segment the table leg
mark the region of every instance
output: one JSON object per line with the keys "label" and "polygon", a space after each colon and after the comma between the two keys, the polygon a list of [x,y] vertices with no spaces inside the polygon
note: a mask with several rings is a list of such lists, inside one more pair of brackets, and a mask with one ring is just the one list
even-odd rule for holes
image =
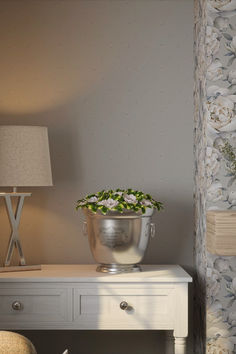
{"label": "table leg", "polygon": [[166,331],[165,336],[166,334],[165,350],[165,354],[174,354],[174,342],[173,331]]}
{"label": "table leg", "polygon": [[175,337],[175,354],[185,354],[187,353],[186,348],[186,337]]}

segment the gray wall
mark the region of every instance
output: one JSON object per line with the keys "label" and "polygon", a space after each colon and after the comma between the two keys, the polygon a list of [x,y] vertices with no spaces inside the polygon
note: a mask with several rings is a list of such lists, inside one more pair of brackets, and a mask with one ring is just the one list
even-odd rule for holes
{"label": "gray wall", "polygon": [[[151,243],[145,258],[145,263],[179,263],[191,270],[192,262],[193,222],[192,217],[193,171],[192,154],[192,69],[192,51],[193,3],[185,0],[159,1],[146,0],[112,1],[23,1],[1,1],[0,6],[0,78],[0,124],[20,124],[45,125],[49,127],[49,132],[54,183],[52,188],[31,188],[33,196],[26,200],[21,226],[22,240],[28,263],[93,263],[88,244],[81,231],[82,213],[74,211],[75,201],[85,194],[105,188],[126,187],[130,186],[150,193],[165,204],[165,211],[156,217],[158,225],[158,237]],[[145,352],[139,342],[146,339],[146,347],[149,354],[156,353],[156,346],[160,345],[155,333],[134,334],[126,335],[122,353],[129,354],[131,345],[136,354]],[[57,339],[57,350],[43,348],[47,334],[37,335],[36,341],[41,342],[40,353],[57,353],[72,340],[68,331]],[[0,206],[1,242],[0,256],[3,261],[9,232],[9,228],[3,204]],[[108,349],[104,343],[108,334],[94,334],[98,343],[90,353],[119,354],[122,348]],[[79,339],[83,354],[88,354],[84,346],[91,336],[79,334]],[[114,333],[116,340],[122,343],[122,333]]]}

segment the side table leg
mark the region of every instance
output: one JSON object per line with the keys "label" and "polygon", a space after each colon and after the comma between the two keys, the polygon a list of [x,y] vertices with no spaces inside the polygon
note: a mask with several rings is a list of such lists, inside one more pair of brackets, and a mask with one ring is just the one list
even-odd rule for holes
{"label": "side table leg", "polygon": [[165,354],[174,354],[174,342],[173,331],[166,331],[165,336],[166,334],[165,350]]}
{"label": "side table leg", "polygon": [[185,354],[187,353],[186,348],[186,337],[175,337],[175,354]]}

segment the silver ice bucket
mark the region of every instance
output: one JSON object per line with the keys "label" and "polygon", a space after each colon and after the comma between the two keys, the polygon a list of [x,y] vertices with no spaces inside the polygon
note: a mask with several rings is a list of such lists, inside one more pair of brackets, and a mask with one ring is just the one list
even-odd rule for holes
{"label": "silver ice bucket", "polygon": [[144,256],[150,237],[154,237],[155,233],[155,224],[151,222],[151,217],[153,213],[153,209],[147,208],[145,215],[140,212],[136,213],[132,211],[127,211],[121,214],[121,213],[114,211],[110,211],[105,215],[99,212],[94,213],[89,210],[84,208],[83,210],[86,216],[86,220],[84,223],[83,230],[84,234],[88,235],[89,243],[92,254],[96,262],[100,264],[96,270],[101,272],[116,273],[135,271],[139,271],[140,268],[137,264],[141,262]]}

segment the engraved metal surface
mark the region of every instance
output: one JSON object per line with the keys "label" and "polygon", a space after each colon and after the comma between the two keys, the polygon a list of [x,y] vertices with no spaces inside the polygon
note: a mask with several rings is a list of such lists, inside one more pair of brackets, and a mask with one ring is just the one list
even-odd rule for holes
{"label": "engraved metal surface", "polygon": [[154,237],[155,229],[155,225],[151,221],[151,217],[153,213],[153,209],[149,209],[145,214],[130,212],[121,214],[116,212],[110,212],[105,215],[98,213],[95,214],[88,210],[84,210],[87,220],[83,230],[87,232],[91,251],[96,262],[101,264],[97,269],[98,271],[111,273],[115,274],[115,273],[135,271],[140,269],[135,265],[141,262],[149,242],[150,236]]}

